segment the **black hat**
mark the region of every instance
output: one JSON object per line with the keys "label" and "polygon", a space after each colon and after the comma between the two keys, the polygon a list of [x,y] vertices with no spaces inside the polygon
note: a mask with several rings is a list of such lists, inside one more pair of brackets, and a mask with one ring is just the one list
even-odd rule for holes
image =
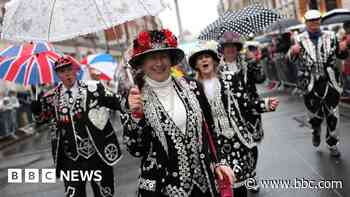
{"label": "black hat", "polygon": [[192,53],[190,57],[189,58],[189,64],[192,68],[196,70],[196,61],[199,56],[203,54],[207,54],[211,56],[214,60],[215,61],[219,63],[220,61],[220,59],[216,51],[212,50],[213,49],[203,48],[199,48],[193,52]]}
{"label": "black hat", "polygon": [[181,49],[177,48],[177,39],[172,33],[172,32],[166,29],[161,30],[147,31],[140,32],[136,38],[133,43],[133,48],[132,57],[129,61],[129,64],[134,68],[136,68],[142,64],[142,60],[148,55],[155,52],[162,51],[169,53],[171,57],[172,63],[174,65],[178,64],[185,56],[184,52]]}

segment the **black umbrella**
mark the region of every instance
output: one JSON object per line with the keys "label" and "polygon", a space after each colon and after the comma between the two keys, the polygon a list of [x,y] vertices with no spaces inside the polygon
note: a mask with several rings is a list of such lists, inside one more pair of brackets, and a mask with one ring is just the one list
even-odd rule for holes
{"label": "black umbrella", "polygon": [[270,32],[277,31],[281,32],[286,29],[293,26],[299,25],[302,23],[299,20],[290,18],[284,18],[286,19],[282,19],[274,23],[265,30],[266,32]]}
{"label": "black umbrella", "polygon": [[216,20],[212,23],[207,26],[204,30],[202,30],[199,36],[199,39],[204,40],[216,40],[216,37],[220,34],[221,30],[221,27],[225,25],[224,24],[230,21],[230,20],[244,18],[247,14],[248,12],[249,14],[252,9],[251,5],[250,7],[246,7],[238,10],[236,11],[227,11],[224,13]]}
{"label": "black umbrella", "polygon": [[326,13],[323,16],[321,20],[321,24],[324,25],[332,24],[337,23],[342,23],[346,21],[350,21],[350,10],[346,9],[335,9]]}
{"label": "black umbrella", "polygon": [[243,37],[247,37],[251,34],[254,34],[258,32],[262,31],[267,27],[278,20],[279,20],[283,17],[276,11],[271,9],[265,8],[259,5],[253,5],[236,11],[228,11],[224,13],[221,17],[206,27],[200,34],[198,38],[202,40],[219,40],[222,35],[227,31],[235,32],[239,34]]}

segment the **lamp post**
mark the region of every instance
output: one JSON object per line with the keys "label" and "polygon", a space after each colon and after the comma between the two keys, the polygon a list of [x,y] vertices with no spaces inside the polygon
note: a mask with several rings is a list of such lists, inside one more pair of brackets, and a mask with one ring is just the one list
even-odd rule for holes
{"label": "lamp post", "polygon": [[179,37],[180,43],[183,39],[183,31],[181,19],[180,14],[178,2],[178,0],[174,0],[176,11],[177,20],[178,24],[179,32]]}

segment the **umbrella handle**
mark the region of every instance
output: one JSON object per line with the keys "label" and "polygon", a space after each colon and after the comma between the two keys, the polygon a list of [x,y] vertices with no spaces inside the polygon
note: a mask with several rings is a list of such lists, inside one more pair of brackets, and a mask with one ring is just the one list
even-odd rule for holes
{"label": "umbrella handle", "polygon": [[38,87],[39,89],[38,85],[35,85],[35,99],[37,102],[38,98]]}
{"label": "umbrella handle", "polygon": [[117,66],[117,68],[116,68],[114,73],[115,87],[115,91],[118,92],[119,87],[119,83],[120,77],[122,70],[123,67],[121,66]]}
{"label": "umbrella handle", "polygon": [[133,77],[131,73],[130,65],[127,64],[125,68],[126,72],[127,75],[129,80],[130,80],[131,84],[132,87],[136,85],[135,84]]}

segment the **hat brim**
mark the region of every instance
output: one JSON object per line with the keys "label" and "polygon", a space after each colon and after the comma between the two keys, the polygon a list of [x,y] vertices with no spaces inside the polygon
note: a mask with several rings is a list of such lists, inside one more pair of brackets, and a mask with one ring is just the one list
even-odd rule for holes
{"label": "hat brim", "polygon": [[203,54],[209,54],[213,59],[219,63],[220,62],[220,58],[219,58],[217,53],[214,51],[210,49],[204,49],[206,50],[202,50],[194,53],[189,57],[189,64],[193,69],[197,70],[196,67],[196,60],[198,57],[199,56]]}
{"label": "hat brim", "polygon": [[236,45],[237,49],[237,51],[238,51],[242,50],[243,46],[243,43],[239,41],[233,42],[234,41],[230,42],[226,42],[220,43],[220,44],[223,49],[224,45],[231,44]]}
{"label": "hat brim", "polygon": [[148,55],[158,52],[165,52],[169,54],[172,62],[172,65],[175,65],[179,63],[185,56],[184,52],[181,49],[177,48],[159,48],[155,49],[151,49],[146,51],[142,53],[140,53],[131,58],[128,63],[134,68],[136,69],[140,67],[143,63],[143,59]]}
{"label": "hat brim", "polygon": [[59,69],[71,66],[72,68],[73,66],[73,64],[69,63],[71,64],[66,64],[60,65],[55,67],[54,70],[57,72]]}
{"label": "hat brim", "polygon": [[321,20],[321,15],[320,17],[316,17],[306,18],[304,16],[305,21],[317,20]]}

